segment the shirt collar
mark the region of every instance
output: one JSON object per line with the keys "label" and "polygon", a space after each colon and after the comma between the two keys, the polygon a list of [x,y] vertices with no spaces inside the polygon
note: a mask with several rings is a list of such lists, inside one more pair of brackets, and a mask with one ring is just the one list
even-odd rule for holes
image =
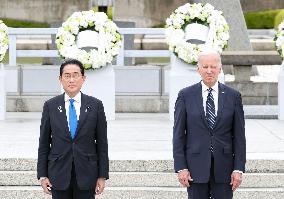
{"label": "shirt collar", "polygon": [[[76,100],[74,101],[80,103],[81,101],[81,92],[80,92],[72,98],[72,99]],[[68,96],[65,92],[64,97],[65,102],[69,101],[71,98],[72,97]]]}
{"label": "shirt collar", "polygon": [[[202,88],[202,92],[207,92],[207,91],[209,88],[207,85],[206,86],[202,80],[201,82]],[[213,91],[217,92],[218,94],[218,81],[214,84],[215,85],[211,87]]]}

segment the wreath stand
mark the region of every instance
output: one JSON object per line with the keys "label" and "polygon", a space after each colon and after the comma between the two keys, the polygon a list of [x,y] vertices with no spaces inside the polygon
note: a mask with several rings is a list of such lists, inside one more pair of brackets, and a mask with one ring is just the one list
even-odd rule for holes
{"label": "wreath stand", "polygon": [[115,75],[113,67],[111,64],[108,65],[102,68],[94,70],[85,70],[86,79],[81,90],[83,93],[97,98],[103,102],[105,114],[106,114],[106,119],[109,120],[115,120]]}
{"label": "wreath stand", "polygon": [[280,120],[284,120],[284,91],[283,93],[284,85],[284,62],[283,60],[280,71],[278,78],[278,112],[279,110],[278,115],[278,119]]}
{"label": "wreath stand", "polygon": [[3,120],[5,120],[6,112],[6,99],[5,82],[5,72],[4,67],[2,63],[0,63],[0,121]]}

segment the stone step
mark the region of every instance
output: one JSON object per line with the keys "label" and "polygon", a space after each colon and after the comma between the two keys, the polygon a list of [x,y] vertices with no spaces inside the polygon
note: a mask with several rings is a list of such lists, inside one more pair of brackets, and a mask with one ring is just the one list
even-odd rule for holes
{"label": "stone step", "polygon": [[[110,160],[110,171],[113,172],[169,172],[173,172],[173,160]],[[284,160],[279,160],[275,159],[271,160],[267,159],[257,159],[253,160],[249,159],[246,165],[246,173],[284,173]],[[22,158],[0,158],[0,171],[36,171],[36,159]]]}
{"label": "stone step", "polygon": [[[107,182],[107,187],[161,187],[180,187],[176,174],[172,173],[154,172],[110,172],[110,178]],[[284,173],[245,173],[242,185],[242,187],[247,188],[273,188],[284,187]],[[37,186],[40,184],[36,178],[36,171],[0,171],[0,186]]]}
{"label": "stone step", "polygon": [[[107,187],[103,194],[95,198],[100,199],[161,199],[178,199],[176,198],[182,199],[182,198],[186,199],[187,197],[186,188],[156,187]],[[9,186],[7,187],[0,187],[0,198],[3,199],[50,199],[51,197],[43,193],[41,187],[37,186]],[[234,194],[234,199],[263,199],[267,198],[272,199],[284,199],[284,188],[239,188]]]}

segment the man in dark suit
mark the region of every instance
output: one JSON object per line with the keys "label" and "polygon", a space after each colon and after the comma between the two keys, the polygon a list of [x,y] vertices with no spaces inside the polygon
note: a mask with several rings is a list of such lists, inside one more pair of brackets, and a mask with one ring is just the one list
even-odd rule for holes
{"label": "man in dark suit", "polygon": [[109,167],[106,119],[102,102],[95,98],[81,93],[80,90],[85,80],[83,64],[76,59],[68,59],[61,65],[59,79],[66,93],[55,97],[45,102],[43,110],[40,129],[40,133],[38,153],[37,176],[45,193],[52,194],[52,199],[89,199],[94,198],[94,193],[99,194],[103,192],[105,185],[105,180],[109,178]]}
{"label": "man in dark suit", "polygon": [[200,53],[198,61],[198,71],[201,76],[202,81],[198,83],[183,89],[179,92],[175,107],[173,135],[173,153],[175,170],[178,174],[179,181],[183,186],[187,187],[189,199],[231,199],[233,196],[233,191],[237,189],[242,181],[242,175],[245,170],[246,154],[245,123],[242,102],[240,93],[225,85],[218,82],[218,76],[221,71],[221,57],[217,52],[211,51]]}

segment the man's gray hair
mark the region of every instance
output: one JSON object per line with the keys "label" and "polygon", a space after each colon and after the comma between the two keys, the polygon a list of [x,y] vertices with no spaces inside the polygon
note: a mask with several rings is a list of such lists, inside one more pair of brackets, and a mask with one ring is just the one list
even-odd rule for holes
{"label": "man's gray hair", "polygon": [[222,65],[220,53],[218,51],[211,49],[207,50],[205,50],[199,53],[198,57],[198,61],[197,66],[199,66],[201,59],[206,56],[214,55],[218,57],[219,61],[219,66],[220,66]]}

